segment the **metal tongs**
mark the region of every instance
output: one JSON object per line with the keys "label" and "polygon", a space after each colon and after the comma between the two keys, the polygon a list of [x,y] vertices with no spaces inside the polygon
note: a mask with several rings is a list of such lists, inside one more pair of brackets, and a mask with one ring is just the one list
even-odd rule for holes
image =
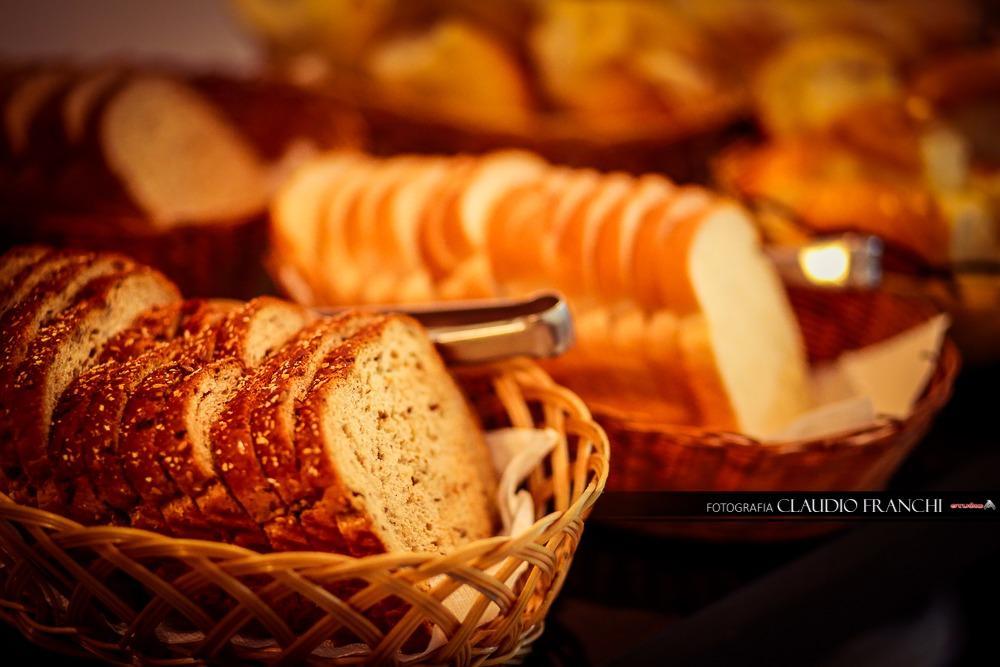
{"label": "metal tongs", "polygon": [[[461,301],[415,306],[398,305],[366,306],[365,310],[405,313],[422,324],[446,361],[453,364],[471,364],[491,362],[518,356],[545,358],[557,356],[565,352],[574,342],[574,333],[569,308],[561,296],[555,293],[543,293],[523,299],[496,299]],[[335,311],[327,309],[320,312],[330,313]]]}
{"label": "metal tongs", "polygon": [[1000,263],[990,260],[972,260],[953,262],[946,269],[923,266],[914,263],[905,271],[891,268],[892,262],[887,262],[886,246],[879,237],[854,233],[845,233],[839,235],[824,237],[801,245],[781,246],[767,246],[766,252],[777,268],[784,282],[790,285],[830,290],[880,290],[900,295],[926,295],[928,281],[935,281],[947,287],[953,284],[957,275],[1000,276]]}

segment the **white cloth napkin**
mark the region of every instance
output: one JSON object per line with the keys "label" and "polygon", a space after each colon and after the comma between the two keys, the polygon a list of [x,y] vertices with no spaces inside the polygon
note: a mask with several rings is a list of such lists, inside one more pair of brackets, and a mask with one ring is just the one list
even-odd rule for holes
{"label": "white cloth napkin", "polygon": [[838,359],[815,370],[812,377],[814,408],[763,441],[775,443],[824,437],[859,429],[875,422],[881,417],[904,419],[909,416],[935,370],[949,322],[947,315],[938,315],[896,336],[876,344],[842,354]]}

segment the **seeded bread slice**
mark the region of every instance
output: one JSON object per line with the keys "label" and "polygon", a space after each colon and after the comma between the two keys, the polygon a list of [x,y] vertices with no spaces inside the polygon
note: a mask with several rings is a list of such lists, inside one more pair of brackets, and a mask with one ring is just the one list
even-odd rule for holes
{"label": "seeded bread slice", "polygon": [[158,272],[143,266],[92,280],[83,290],[80,301],[43,329],[31,344],[12,384],[12,405],[17,405],[17,418],[11,420],[11,441],[15,444],[22,472],[31,484],[28,497],[51,476],[52,464],[48,455],[48,439],[53,411],[63,391],[82,373],[94,364],[106,342],[117,333],[128,326],[147,309],[178,300],[179,296],[175,286]]}
{"label": "seeded bread slice", "polygon": [[335,349],[326,359],[297,409],[296,441],[303,481],[318,497],[299,517],[306,531],[340,531],[353,555],[393,551],[442,552],[466,541],[491,535],[494,521],[493,500],[495,481],[481,431],[464,399],[421,327],[405,316],[389,316]]}
{"label": "seeded bread slice", "polygon": [[0,258],[0,316],[6,308],[16,284],[14,281],[23,270],[28,269],[52,250],[44,246],[33,245],[31,246],[17,246],[4,253]]}
{"label": "seeded bread slice", "polygon": [[34,284],[14,307],[9,308],[0,320],[0,331],[4,333],[6,353],[0,361],[0,468],[7,469],[16,467],[19,463],[13,443],[13,422],[21,416],[15,413],[16,404],[12,396],[17,370],[26,356],[30,345],[45,326],[73,304],[82,288],[92,280],[128,268],[132,263],[115,256],[99,256],[83,253],[65,253],[59,252],[46,257],[38,269],[42,277],[28,280]]}
{"label": "seeded bread slice", "polygon": [[[138,495],[128,482],[118,451],[121,422],[129,396],[145,377],[191,351],[193,345],[205,345],[204,331],[233,309],[232,302],[217,300],[193,300],[180,304],[176,329],[169,340],[148,347],[135,343],[119,347],[114,358],[105,360],[82,375],[63,393],[56,410],[49,442],[50,460],[54,461],[55,478],[53,492],[57,500],[73,499],[63,503],[77,520],[87,523],[116,519],[127,523],[127,513],[135,504]],[[145,314],[134,326],[124,331],[109,342],[105,352],[119,341],[137,339],[136,329],[142,330]],[[160,310],[171,310],[168,305]]]}
{"label": "seeded bread slice", "polygon": [[[300,482],[298,459],[294,441],[296,401],[301,399],[327,354],[334,348],[366,326],[380,320],[381,316],[358,313],[347,313],[332,319],[326,319],[303,331],[278,354],[261,367],[246,387],[232,400],[214,432],[214,441],[218,451],[217,466],[222,470],[228,486],[251,515],[263,528],[274,548],[305,548],[310,546],[293,512],[301,508],[306,491]],[[333,539],[333,544],[341,546],[339,540]],[[320,548],[320,544],[312,543],[312,548]]]}
{"label": "seeded bread slice", "polygon": [[211,525],[246,546],[265,546],[262,533],[216,473],[212,444],[210,440],[210,425],[219,415],[227,402],[240,386],[244,370],[255,368],[313,318],[308,311],[287,302],[265,297],[252,301],[228,317],[220,324],[212,362],[197,368],[174,386],[155,429],[155,448],[173,494],[161,507],[165,518],[175,532],[185,535],[189,504],[194,503]]}
{"label": "seeded bread slice", "polygon": [[23,260],[30,257],[10,257],[5,267],[5,277],[0,290],[0,319],[12,308],[18,305],[37,283],[55,268],[43,260],[53,251],[45,248],[37,258],[30,258],[29,262],[22,264]]}

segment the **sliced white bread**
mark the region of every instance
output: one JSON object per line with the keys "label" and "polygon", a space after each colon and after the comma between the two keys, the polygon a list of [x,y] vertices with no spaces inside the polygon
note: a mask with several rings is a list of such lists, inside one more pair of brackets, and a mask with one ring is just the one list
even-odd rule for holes
{"label": "sliced white bread", "polygon": [[718,201],[701,215],[689,217],[673,228],[663,247],[659,277],[664,296],[672,311],[684,317],[681,327],[680,344],[690,387],[706,424],[733,429],[760,438],[776,432],[812,405],[803,341],[783,287],[774,266],[764,254],[756,228],[744,210],[732,204]]}
{"label": "sliced white bread", "polygon": [[557,251],[557,265],[560,270],[557,285],[568,294],[578,297],[593,294],[592,288],[596,285],[595,265],[599,232],[609,214],[625,201],[633,187],[633,179],[625,174],[613,173],[604,175],[574,213],[570,221],[563,226],[556,241]]}
{"label": "sliced white bread", "polygon": [[526,283],[536,283],[539,277],[539,267],[543,266],[543,248],[547,239],[547,222],[559,196],[570,180],[572,171],[563,169],[553,169],[535,182],[525,184],[511,190],[494,207],[491,220],[488,247],[493,273],[507,294],[516,294],[525,289]]}
{"label": "sliced white bread", "polygon": [[354,303],[361,292],[365,276],[360,272],[350,248],[349,235],[351,226],[356,220],[358,201],[374,171],[376,162],[364,159],[351,167],[328,188],[325,206],[321,211],[320,231],[316,242],[319,248],[321,266],[318,271],[321,281],[322,295],[326,303]]}
{"label": "sliced white bread", "polygon": [[[449,203],[444,226],[445,242],[451,254],[457,261],[461,261],[478,252],[485,247],[488,238],[490,217],[493,209],[506,193],[521,185],[536,181],[543,173],[547,166],[536,154],[522,151],[503,151],[489,154],[479,159],[457,197]],[[455,269],[454,265],[444,269]]]}
{"label": "sliced white bread", "polygon": [[420,225],[422,213],[430,205],[431,199],[440,188],[449,171],[443,160],[426,158],[411,168],[409,178],[405,179],[393,192],[387,204],[384,223],[385,231],[376,241],[381,252],[386,258],[386,268],[395,272],[395,298],[404,303],[433,301],[435,290],[430,272],[424,263],[420,248]]}
{"label": "sliced white bread", "polygon": [[100,103],[109,92],[127,76],[123,67],[113,66],[102,67],[82,73],[70,84],[61,101],[60,115],[62,119],[63,133],[69,143],[77,146],[83,143],[88,129],[93,121],[93,113],[100,107]]}
{"label": "sliced white bread", "polygon": [[448,167],[449,175],[441,181],[435,193],[427,199],[425,208],[419,212],[420,247],[424,263],[435,280],[452,272],[462,259],[456,255],[449,240],[449,230],[452,225],[452,212],[471,179],[476,173],[478,158],[467,156],[459,156],[449,161]]}
{"label": "sliced white bread", "polygon": [[69,83],[72,77],[72,72],[66,68],[52,67],[43,67],[24,77],[16,88],[12,91],[3,108],[3,118],[7,144],[15,156],[23,155],[28,148],[32,125],[43,107]]}
{"label": "sliced white bread", "polygon": [[413,169],[422,161],[414,156],[402,156],[382,162],[359,197],[355,222],[348,230],[348,243],[359,270],[366,277],[360,296],[360,303],[380,303],[391,302],[394,297],[393,291],[397,285],[396,268],[383,249],[384,241],[393,231],[388,227],[388,211],[390,202],[396,190],[412,176]]}
{"label": "sliced white bread", "polygon": [[[657,205],[647,210],[640,223],[633,240],[632,271],[633,294],[636,301],[646,309],[655,309],[668,304],[660,288],[659,279],[661,275],[675,271],[682,280],[686,274],[685,264],[681,262],[673,266],[664,266],[663,261],[664,254],[669,251],[664,244],[669,242],[671,232],[681,221],[698,215],[709,207],[712,198],[704,189],[693,186],[686,186],[673,191]],[[686,250],[680,250],[683,255]]]}
{"label": "sliced white bread", "polygon": [[330,153],[319,160],[306,163],[287,178],[283,186],[276,194],[272,208],[271,240],[280,282],[297,302],[312,305],[319,305],[322,301],[323,290],[316,280],[327,273],[321,262],[320,245],[317,241],[321,232],[320,226],[324,223],[328,197],[334,183],[345,176],[361,159],[356,153]]}
{"label": "sliced white bread", "polygon": [[537,281],[550,286],[558,283],[562,269],[559,263],[560,243],[566,229],[577,218],[591,196],[600,186],[600,174],[593,169],[571,170],[562,186],[553,192],[553,198],[546,214],[533,224],[535,232],[532,238],[539,238],[538,263],[533,271],[541,279]]}
{"label": "sliced white bread", "polygon": [[168,77],[145,75],[132,78],[107,102],[100,119],[99,140],[104,160],[132,199],[155,225],[163,227],[211,221],[244,220],[264,209],[270,190],[267,171],[253,149],[212,104],[185,83]]}
{"label": "sliced white bread", "polygon": [[629,298],[634,288],[632,269],[636,234],[644,216],[649,209],[666,199],[674,189],[674,185],[664,177],[647,175],[639,178],[634,187],[633,194],[624,201],[622,206],[610,214],[600,229],[597,240],[598,251],[595,262],[597,277],[597,293],[610,300]]}

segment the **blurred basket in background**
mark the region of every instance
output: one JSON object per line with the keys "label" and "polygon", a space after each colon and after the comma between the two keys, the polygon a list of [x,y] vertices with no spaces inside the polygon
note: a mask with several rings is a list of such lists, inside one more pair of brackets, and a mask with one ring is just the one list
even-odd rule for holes
{"label": "blurred basket in background", "polygon": [[[741,434],[712,431],[695,427],[636,421],[625,415],[595,408],[595,416],[608,433],[615,451],[607,489],[615,491],[859,491],[884,489],[893,473],[927,432],[936,414],[948,401],[961,362],[956,346],[947,339],[932,377],[907,420],[882,419],[866,428],[820,439],[764,444]],[[902,298],[879,292],[840,293],[793,290],[790,295],[812,363],[833,359],[845,351],[880,342],[922,322],[938,312],[928,301]],[[738,540],[791,539],[829,531],[837,526],[825,522],[748,522],[659,523],[650,531],[709,539]]]}

